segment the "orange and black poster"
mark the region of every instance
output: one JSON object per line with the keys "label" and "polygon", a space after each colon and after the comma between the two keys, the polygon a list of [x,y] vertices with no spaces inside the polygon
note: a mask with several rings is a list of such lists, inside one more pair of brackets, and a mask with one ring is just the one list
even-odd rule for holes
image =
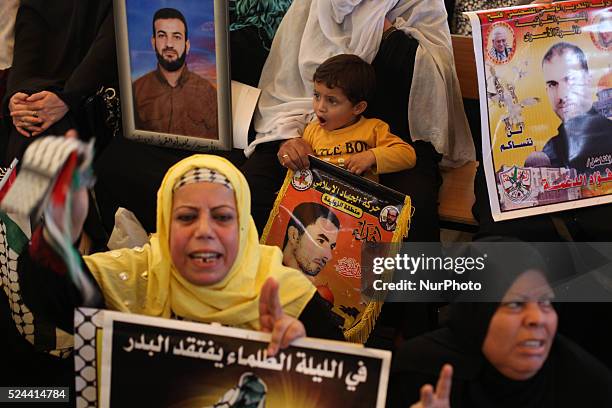
{"label": "orange and black poster", "polygon": [[289,171],[277,199],[261,240],[263,244],[278,246],[283,252],[283,263],[301,270],[311,279],[321,296],[333,305],[333,311],[344,330],[346,338],[352,341],[365,342],[380,310],[381,302],[371,301],[362,295],[362,274],[361,251],[364,243],[399,243],[408,233],[411,207],[409,197],[310,156],[310,168],[295,172]]}

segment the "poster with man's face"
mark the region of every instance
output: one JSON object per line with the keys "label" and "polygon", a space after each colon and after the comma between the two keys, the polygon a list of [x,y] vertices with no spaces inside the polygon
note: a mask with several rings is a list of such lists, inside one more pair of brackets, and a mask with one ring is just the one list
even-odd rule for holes
{"label": "poster with man's face", "polygon": [[409,222],[410,200],[404,195],[310,156],[310,169],[288,173],[261,239],[264,244],[278,246],[283,252],[283,264],[301,270],[315,285],[320,296],[330,305],[339,325],[343,327],[346,336],[357,341],[368,337],[364,322],[371,318],[375,320],[377,315],[375,302],[363,294],[362,267],[363,263],[361,259],[363,246],[369,243],[384,243],[401,242]]}
{"label": "poster with man's face", "polygon": [[227,10],[224,2],[184,0],[170,2],[159,0],[115,0],[118,51],[119,55],[124,129],[126,136],[149,143],[176,148],[196,150],[229,149],[231,141],[229,116],[230,110],[227,41]]}
{"label": "poster with man's face", "polygon": [[611,202],[612,198],[612,64],[612,1],[573,1],[490,10],[469,14],[473,30],[479,84],[483,147],[483,160],[493,217],[496,221]]}

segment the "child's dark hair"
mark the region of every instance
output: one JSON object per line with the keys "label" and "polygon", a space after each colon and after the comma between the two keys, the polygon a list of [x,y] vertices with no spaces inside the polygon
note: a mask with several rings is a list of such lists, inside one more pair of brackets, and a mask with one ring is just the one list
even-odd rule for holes
{"label": "child's dark hair", "polygon": [[337,87],[342,89],[344,93],[353,105],[363,101],[369,102],[374,94],[376,83],[376,75],[372,66],[356,55],[348,54],[341,54],[330,58],[323,62],[316,70],[313,77],[313,82],[320,82],[324,84],[329,88],[333,88]]}

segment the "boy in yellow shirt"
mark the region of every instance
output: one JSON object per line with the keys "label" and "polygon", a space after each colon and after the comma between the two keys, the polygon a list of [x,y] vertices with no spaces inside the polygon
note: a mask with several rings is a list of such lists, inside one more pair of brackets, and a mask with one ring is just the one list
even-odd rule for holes
{"label": "boy in yellow shirt", "polygon": [[416,155],[412,146],[390,132],[389,126],[383,120],[366,118],[362,116],[375,89],[376,78],[374,70],[371,66],[356,55],[340,54],[325,61],[315,71],[313,79],[314,83],[313,106],[317,119],[309,124],[304,131],[302,137],[311,147],[317,157],[344,168],[353,173],[378,181],[377,174],[396,172],[414,167],[416,163]]}

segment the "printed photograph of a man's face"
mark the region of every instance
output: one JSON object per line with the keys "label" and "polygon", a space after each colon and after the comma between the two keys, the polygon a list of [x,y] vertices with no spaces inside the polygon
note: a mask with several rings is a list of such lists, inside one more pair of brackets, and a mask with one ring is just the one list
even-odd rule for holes
{"label": "printed photograph of a man's face", "polygon": [[514,36],[510,28],[505,24],[495,24],[493,27],[488,36],[488,50],[487,54],[490,60],[496,63],[504,63],[513,57],[514,49]]}
{"label": "printed photograph of a man's face", "polygon": [[190,48],[190,42],[187,38],[186,33],[186,25],[178,18],[161,18],[154,20],[154,29],[151,39],[152,46],[155,49],[158,65],[167,72],[175,72],[184,67],[187,54]]}
{"label": "printed photograph of a man's face", "polygon": [[[157,0],[127,0],[126,4],[128,23],[131,74],[134,81],[155,68],[158,61],[158,57],[155,50],[152,46],[152,28],[153,18],[157,10],[165,8],[172,8],[179,11],[186,19],[188,35],[183,40],[188,41],[190,48],[186,49],[185,60],[190,70],[196,73],[216,86],[216,64],[214,18],[214,0],[185,1],[177,0],[172,2]],[[185,47],[184,45],[176,44],[177,48]],[[176,20],[172,23],[180,26]],[[183,31],[180,27],[177,31]]]}
{"label": "printed photograph of a man's face", "polygon": [[549,49],[542,60],[542,70],[548,98],[552,108],[562,122],[568,121],[589,111],[593,103],[591,87],[592,78],[588,67],[586,55],[583,50],[576,46],[568,43],[559,43]]}
{"label": "printed photograph of a man's face", "polygon": [[610,50],[612,50],[612,11],[608,11],[606,14],[602,14],[597,28],[599,32],[598,31],[598,35],[599,45],[603,48]]}
{"label": "printed photograph of a man's face", "polygon": [[214,139],[218,138],[217,111],[217,77],[215,47],[214,0],[179,0],[171,2],[160,0],[155,1],[127,0],[126,7],[127,13],[130,68],[136,129],[169,134]]}
{"label": "printed photograph of a man's face", "polygon": [[384,208],[381,212],[380,219],[381,224],[384,229],[388,231],[394,231],[397,225],[397,219],[399,214],[399,210],[393,206],[389,206]]}
{"label": "printed photograph of a man's face", "polygon": [[310,276],[317,276],[332,258],[340,229],[340,222],[332,210],[320,204],[311,202],[305,202],[300,204],[294,209],[287,227],[283,249],[283,264],[298,269]]}

